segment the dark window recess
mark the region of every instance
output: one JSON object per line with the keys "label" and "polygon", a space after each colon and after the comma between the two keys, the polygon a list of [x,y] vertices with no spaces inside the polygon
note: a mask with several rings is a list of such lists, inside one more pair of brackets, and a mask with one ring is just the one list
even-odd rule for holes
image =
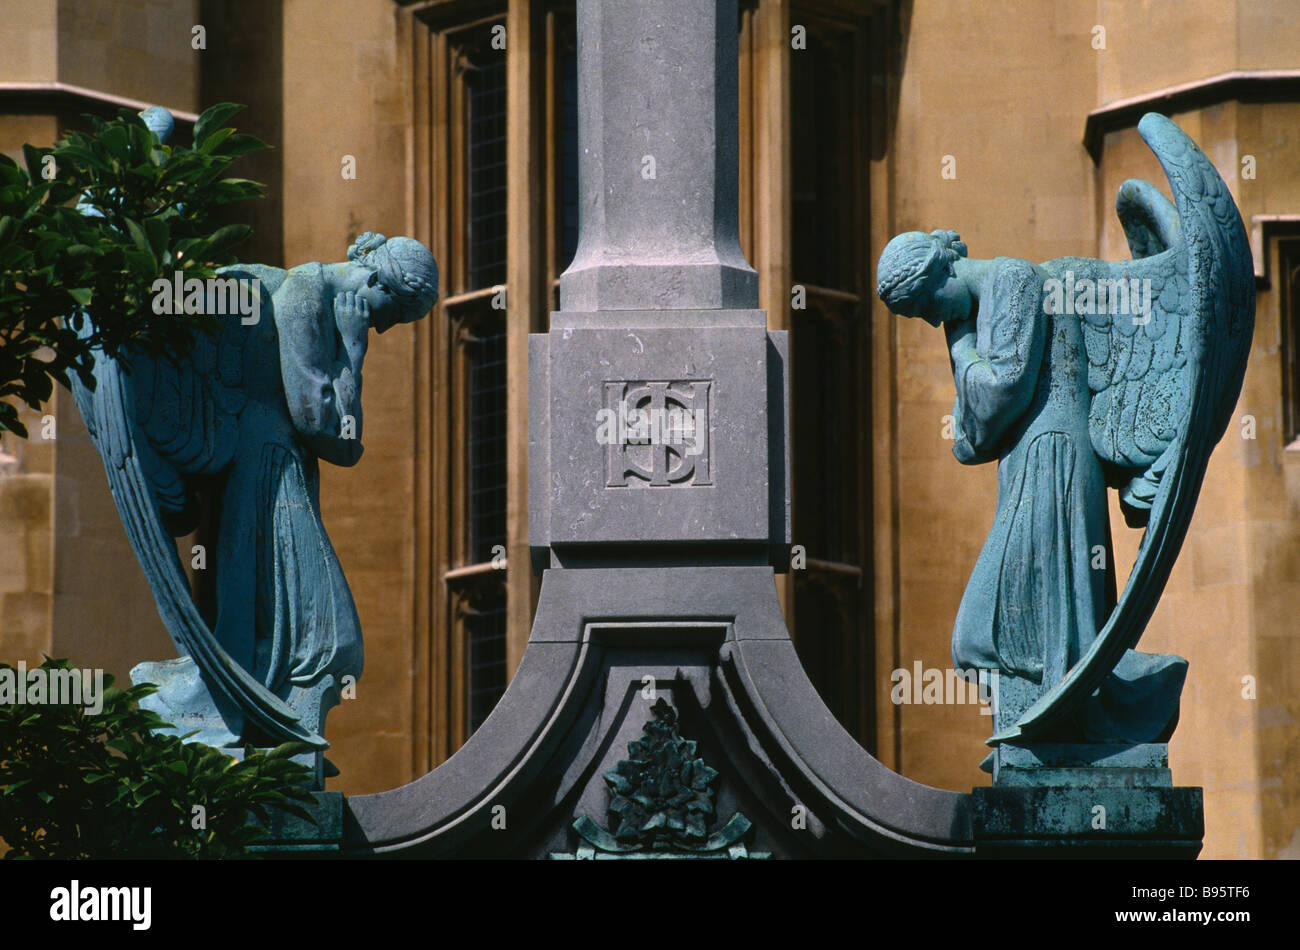
{"label": "dark window recess", "polygon": [[471,290],[505,283],[506,253],[506,80],[504,58],[497,52],[491,62],[468,66],[469,113],[468,160],[469,182],[469,274]]}
{"label": "dark window recess", "polygon": [[561,184],[561,270],[565,269],[572,260],[576,251],[579,231],[578,128],[578,105],[576,53],[570,50],[562,56],[560,71],[560,92]]}
{"label": "dark window recess", "polygon": [[496,590],[478,598],[473,598],[462,608],[468,645],[468,681],[469,727],[471,733],[479,728],[502,695],[506,686],[506,610],[502,591]]}
{"label": "dark window recess", "polygon": [[809,34],[807,51],[792,57],[791,119],[793,148],[792,239],[792,266],[796,281],[832,288],[848,289],[853,282],[845,279],[850,248],[841,245],[845,215],[851,213],[853,185],[845,173],[843,141],[849,136],[847,111],[851,104],[843,101],[844,78],[853,61],[836,45]]}
{"label": "dark window recess", "polygon": [[857,322],[834,314],[826,315],[811,310],[796,313],[792,326],[793,377],[796,397],[792,441],[795,493],[794,513],[796,537],[810,557],[856,564],[860,555],[856,539],[857,508],[853,500],[859,489],[856,454],[858,381],[853,360],[860,346]]}
{"label": "dark window recess", "polygon": [[506,544],[506,338],[503,330],[483,335],[467,344],[469,397],[469,554],[471,564],[492,561],[492,546]]}
{"label": "dark window recess", "polygon": [[862,286],[871,271],[860,222],[868,219],[865,172],[868,94],[863,66],[864,33],[842,21],[804,16],[801,7],[797,19],[807,25],[807,50],[791,56],[789,122],[793,142],[790,244],[793,283],[806,287],[805,307],[790,311],[792,496],[793,540],[806,550],[808,569],[794,572],[793,637],[798,655],[824,702],[842,725],[869,749],[875,744],[874,651],[870,603],[871,565],[862,540],[870,536],[863,505],[870,497],[870,440],[868,336],[870,308]]}
{"label": "dark window recess", "polygon": [[1300,437],[1300,238],[1278,240],[1280,295],[1283,351],[1285,359],[1283,370],[1283,384],[1285,433],[1288,443]]}

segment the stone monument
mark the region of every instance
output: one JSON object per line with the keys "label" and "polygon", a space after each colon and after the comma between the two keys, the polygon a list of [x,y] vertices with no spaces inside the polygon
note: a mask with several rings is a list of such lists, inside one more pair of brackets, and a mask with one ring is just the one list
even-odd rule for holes
{"label": "stone monument", "polygon": [[[1101,318],[1050,325],[1039,313],[1047,279],[1072,266],[1091,280],[1120,276],[1100,262],[968,262],[956,235],[909,236],[881,280],[890,301],[946,326],[958,369],[962,461],[1009,458],[1001,497],[1026,484],[1045,517],[1026,526],[1002,514],[982,569],[1012,549],[1036,578],[1100,535],[1097,495],[1112,483],[1149,527],[1133,580],[1101,632],[1093,628],[1114,605],[1102,578],[1066,572],[1057,588],[1026,598],[1014,584],[978,582],[959,622],[959,655],[978,667],[1010,674],[993,741],[995,786],[966,793],[931,788],[892,773],[852,739],[821,701],[799,662],[780,612],[774,574],[787,568],[790,541],[787,335],[770,331],[737,236],[737,0],[578,0],[580,241],[547,332],[530,337],[530,544],[542,588],[528,647],[503,698],[462,749],[436,769],[404,787],[340,801],[315,828],[277,818],[266,851],[336,850],[340,855],[621,860],[1020,855],[1196,856],[1202,837],[1200,790],[1172,788],[1163,754],[1183,669],[1177,658],[1129,656],[1180,543],[1205,463],[1239,384],[1251,289],[1237,274],[1240,221],[1194,145],[1157,119],[1144,128],[1176,186],[1177,213],[1140,182],[1124,186],[1121,213],[1136,256],[1131,275],[1160,283],[1150,325]],[[361,668],[355,614],[333,555],[308,567],[291,542],[304,536],[328,553],[316,495],[316,458],[350,465],[359,453],[343,426],[360,422],[359,370],[368,331],[424,315],[437,291],[433,259],[416,243],[363,234],[345,262],[279,271],[247,264],[231,276],[260,281],[258,321],[235,321],[182,368],[144,362],[128,376],[110,361],[97,365],[98,389],[77,394],[132,540],[185,662],[166,698],[224,737],[259,735],[323,745],[319,730],[339,675]],[[191,480],[213,474],[227,486],[218,556],[226,576],[215,618],[202,617],[190,599],[171,539],[189,521]],[[1020,607],[1011,642],[989,633]],[[1099,803],[1112,815],[1101,827],[1091,821]],[[1039,526],[1053,546],[1034,550]],[[1131,703],[1124,682],[1147,692]],[[997,388],[1001,371],[1022,381]]]}

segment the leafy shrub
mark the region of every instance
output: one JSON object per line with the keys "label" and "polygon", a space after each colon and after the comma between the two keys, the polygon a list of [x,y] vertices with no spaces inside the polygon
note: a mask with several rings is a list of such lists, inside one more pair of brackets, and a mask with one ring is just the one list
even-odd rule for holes
{"label": "leafy shrub", "polygon": [[[35,410],[51,396],[54,381],[67,387],[70,370],[93,388],[90,371],[96,348],[114,357],[124,345],[178,359],[192,345],[195,331],[215,332],[219,322],[211,315],[153,313],[153,282],[180,270],[183,280],[213,278],[217,267],[236,263],[231,248],[250,235],[247,225],[216,226],[214,213],[221,205],[261,195],[263,186],[249,180],[223,177],[229,165],[244,153],[267,147],[257,139],[223,125],[244,107],[225,102],[207,109],[195,124],[193,147],[162,145],[140,116],[126,111],[108,122],[91,116],[92,133],[71,132],[51,149],[24,145],[25,169],[0,153],[0,400],[16,396]],[[27,436],[12,402],[0,401],[0,429]]]}
{"label": "leafy shrub", "polygon": [[[92,715],[80,704],[0,703],[0,838],[10,847],[5,858],[118,858],[239,857],[266,832],[252,817],[267,825],[271,806],[311,821],[311,815],[297,803],[314,800],[303,783],[312,771],[288,757],[306,748],[293,743],[238,761],[212,747],[156,732],[169,725],[153,712],[138,708],[138,701],[158,689],[150,683],[117,689],[105,674],[101,712]],[[67,660],[46,658],[40,670],[75,670]]]}

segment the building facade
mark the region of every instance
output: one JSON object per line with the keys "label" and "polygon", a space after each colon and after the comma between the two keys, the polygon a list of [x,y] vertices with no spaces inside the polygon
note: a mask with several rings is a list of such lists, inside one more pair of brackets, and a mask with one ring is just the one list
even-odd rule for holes
{"label": "building facade", "polygon": [[[1211,462],[1199,509],[1143,649],[1183,654],[1192,662],[1170,758],[1179,784],[1205,786],[1206,857],[1300,857],[1300,61],[1300,26],[1285,0],[1132,4],[1090,0],[1010,6],[861,0],[740,0],[740,236],[772,328],[791,331],[793,561],[777,584],[799,654],[830,710],[876,758],[914,780],[958,790],[989,782],[978,768],[990,720],[969,704],[896,704],[894,671],[948,668],[952,618],[993,513],[995,469],[958,466],[945,435],[953,387],[941,337],[923,323],[893,318],[873,296],[875,259],[893,233],[942,227],[959,230],[975,257],[1127,256],[1112,202],[1124,178],[1164,179],[1135,129],[1143,111],[1166,112],[1203,147],[1233,191],[1254,244],[1258,293],[1255,341],[1237,418]],[[430,317],[373,341],[365,368],[366,454],[354,470],[322,468],[322,509],[365,629],[366,675],[329,721],[337,789],[373,793],[411,780],[451,756],[493,708],[526,646],[538,585],[529,565],[527,334],[544,331],[576,240],[578,212],[574,3],[527,0],[309,2],[305,0],[2,0],[7,31],[0,39],[0,150],[51,143],[85,114],[161,103],[185,122],[216,101],[248,103],[237,124],[275,147],[244,160],[238,173],[268,184],[268,198],[233,212],[256,229],[240,258],[281,266],[340,258],[360,230],[414,236],[432,248],[442,270],[442,297]],[[133,664],[173,653],[121,529],[101,468],[68,393],[58,392],[47,412],[27,414],[32,440],[4,439],[0,489],[0,659],[38,661],[43,651],[124,676]],[[1112,521],[1122,576],[1138,544],[1115,510]],[[39,438],[45,415],[56,420],[52,438]]]}

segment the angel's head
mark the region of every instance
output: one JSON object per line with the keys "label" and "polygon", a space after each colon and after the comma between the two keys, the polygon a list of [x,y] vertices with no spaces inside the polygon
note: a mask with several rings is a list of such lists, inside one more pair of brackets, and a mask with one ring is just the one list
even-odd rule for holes
{"label": "angel's head", "polygon": [[967,255],[967,248],[955,231],[936,230],[928,234],[914,231],[898,235],[887,244],[879,260],[877,272],[877,294],[892,312],[905,316],[919,317],[936,326],[948,321],[965,319],[969,315],[972,302],[969,287],[955,273],[955,262]]}
{"label": "angel's head", "polygon": [[357,292],[369,303],[371,324],[380,333],[398,323],[414,322],[427,314],[438,298],[438,271],[435,259],[429,250],[418,241],[404,237],[388,239],[382,234],[367,232],[360,235],[348,251],[348,259],[363,270],[362,284]]}

